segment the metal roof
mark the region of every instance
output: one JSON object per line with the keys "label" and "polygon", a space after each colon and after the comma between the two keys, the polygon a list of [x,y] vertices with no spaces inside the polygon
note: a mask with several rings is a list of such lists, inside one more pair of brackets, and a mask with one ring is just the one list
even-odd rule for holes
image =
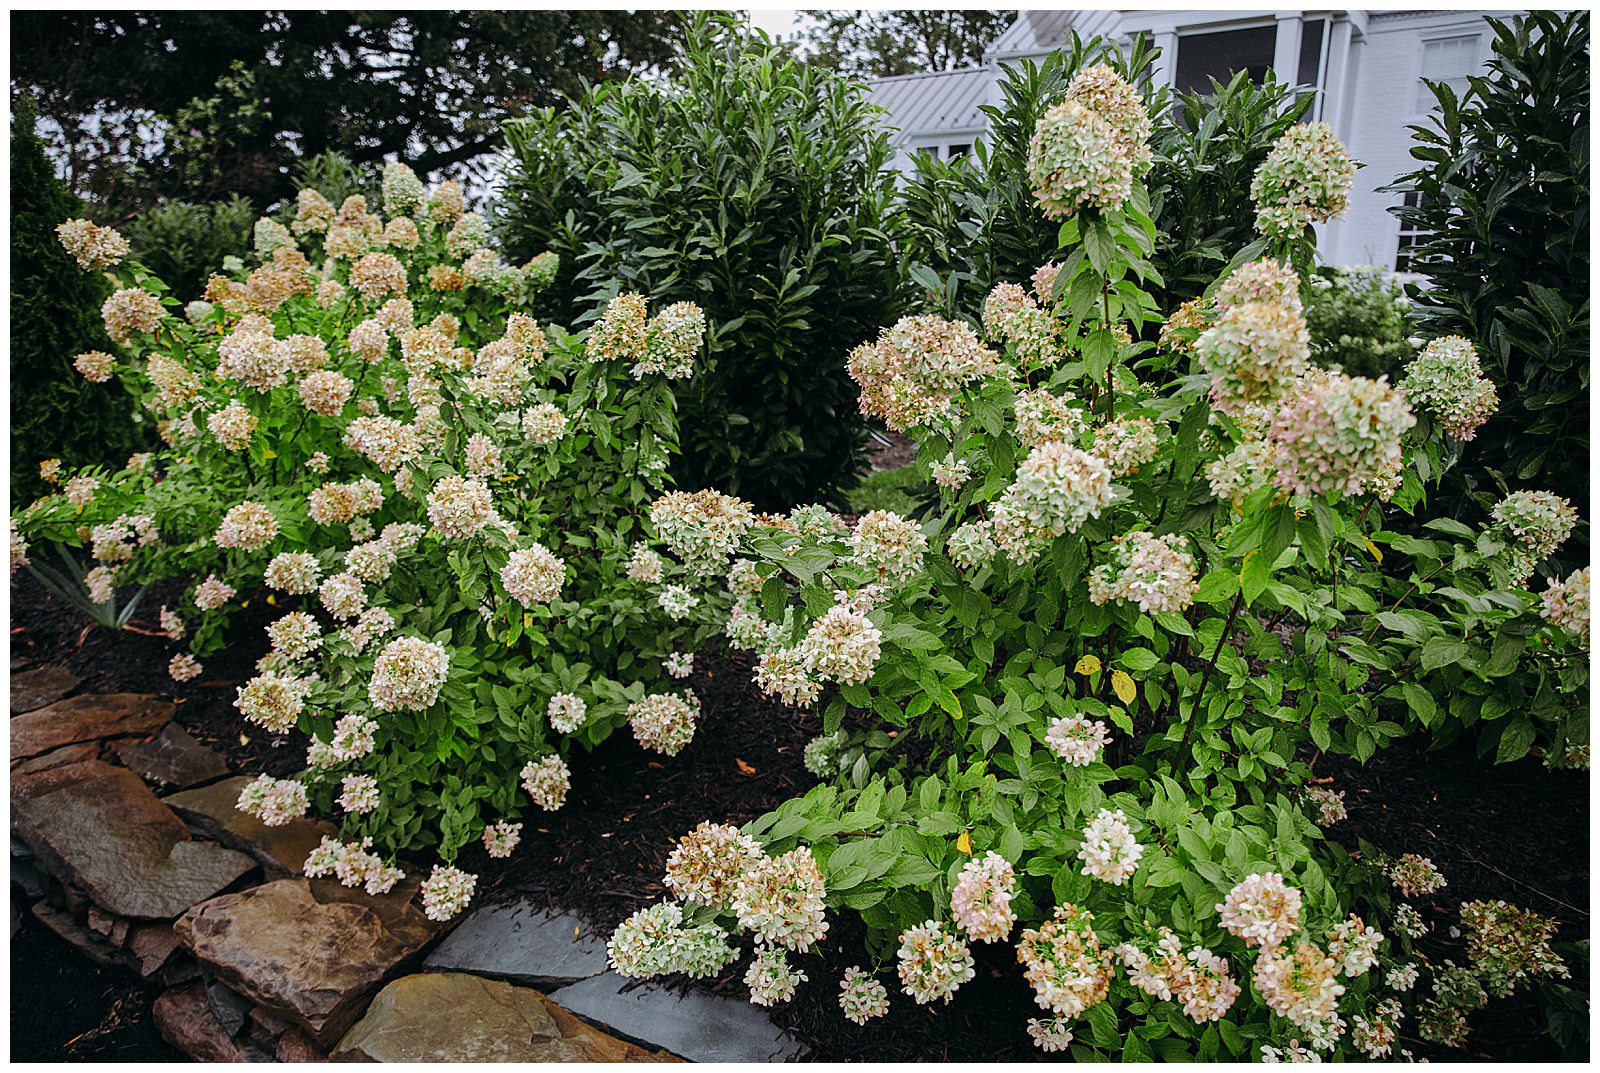
{"label": "metal roof", "polygon": [[997,38],[986,53],[986,58],[995,59],[1044,54],[1068,44],[1074,28],[1086,39],[1097,33],[1107,32],[1120,20],[1120,12],[1114,10],[1098,11],[1079,11],[1054,9],[1021,11],[1012,26]]}
{"label": "metal roof", "polygon": [[987,118],[979,109],[986,102],[996,81],[995,71],[984,66],[943,72],[930,72],[874,80],[867,83],[871,101],[890,112],[889,120],[899,132],[894,140],[901,143],[911,134],[922,135],[975,131],[987,128]]}

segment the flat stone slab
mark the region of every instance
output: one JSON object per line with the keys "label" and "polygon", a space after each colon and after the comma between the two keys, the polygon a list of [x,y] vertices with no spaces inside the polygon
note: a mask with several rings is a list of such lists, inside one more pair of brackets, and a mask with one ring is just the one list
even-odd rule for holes
{"label": "flat stone slab", "polygon": [[344,1037],[332,1054],[336,1060],[391,1062],[625,1062],[671,1060],[596,1030],[559,1008],[535,989],[461,973],[433,973],[402,977],[390,983],[374,999],[363,1018]]}
{"label": "flat stone slab", "polygon": [[174,930],[200,963],[235,991],[303,1026],[324,1047],[338,1039],[359,1016],[365,999],[398,967],[432,939],[439,928],[410,903],[419,885],[414,878],[398,885],[390,894],[374,897],[327,880],[279,879],[243,892],[221,896],[196,906],[178,921]]}
{"label": "flat stone slab", "polygon": [[13,825],[47,871],[83,889],[94,902],[107,911],[130,919],[167,920],[221,891],[255,867],[252,858],[217,845],[193,840],[189,831],[133,772],[92,761],[80,765],[92,774],[31,796],[13,800]]}
{"label": "flat stone slab", "polygon": [[632,982],[610,971],[552,993],[551,1000],[571,1012],[603,1025],[620,1036],[667,1051],[694,1062],[773,1062],[797,1060],[805,1050],[802,1045],[776,1026],[762,1009],[745,1001],[693,991],[680,995],[649,983],[624,994],[621,989]]}
{"label": "flat stone slab", "polygon": [[288,878],[300,875],[307,857],[333,829],[304,818],[297,818],[279,826],[268,826],[256,818],[238,810],[237,804],[241,791],[253,780],[247,776],[236,776],[209,785],[165,796],[162,801],[197,830],[232,848],[249,853],[261,862],[270,878]]}
{"label": "flat stone slab", "polygon": [[144,737],[154,733],[171,720],[176,710],[174,704],[143,694],[120,693],[116,694],[89,694],[58,701],[43,708],[13,717],[10,721],[10,759],[13,764],[63,746],[113,737]]}
{"label": "flat stone slab", "polygon": [[59,665],[46,665],[35,669],[13,674],[10,683],[10,707],[13,715],[32,711],[59,700],[66,696],[81,684],[82,679],[67,668]]}
{"label": "flat stone slab", "polygon": [[240,1063],[252,1061],[269,1061],[269,1057],[248,1044],[236,1041],[230,1031],[219,1019],[208,997],[206,988],[196,981],[165,992],[153,1003],[152,1016],[162,1037],[171,1045],[199,1062],[216,1063]]}
{"label": "flat stone slab", "polygon": [[102,965],[128,968],[132,960],[105,937],[79,922],[68,913],[53,907],[42,900],[33,904],[30,911],[37,920],[90,959]]}
{"label": "flat stone slab", "polygon": [[554,914],[521,902],[480,907],[472,911],[434,950],[425,962],[426,968],[472,972],[550,988],[566,985],[604,973],[608,967],[605,943],[583,932],[581,921],[568,914]]}
{"label": "flat stone slab", "polygon": [[148,780],[183,789],[217,780],[229,774],[227,764],[220,754],[200,744],[175,722],[169,722],[152,740],[123,743],[114,750],[126,766]]}

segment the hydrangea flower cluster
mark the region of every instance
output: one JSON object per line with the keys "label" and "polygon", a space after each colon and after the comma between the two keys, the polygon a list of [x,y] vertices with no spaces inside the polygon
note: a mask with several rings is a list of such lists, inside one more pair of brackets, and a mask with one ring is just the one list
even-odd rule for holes
{"label": "hydrangea flower cluster", "polygon": [[364,814],[374,811],[381,802],[381,794],[377,782],[372,776],[363,774],[352,774],[344,777],[341,782],[341,791],[338,801],[339,806],[346,811],[357,814]]}
{"label": "hydrangea flower cluster", "polygon": [[[670,492],[659,498],[651,507],[651,521],[658,535],[693,574],[704,577],[723,572],[733,554],[738,540],[754,524],[754,515],[750,505],[732,496],[708,489],[696,493]],[[635,580],[659,580],[647,576],[652,560],[659,571],[659,557],[644,560],[643,572]],[[640,552],[636,551],[629,575],[634,576],[635,566],[640,564]]]}
{"label": "hydrangea flower cluster", "polygon": [[951,894],[952,919],[975,941],[988,943],[1005,940],[1017,918],[1010,904],[1014,892],[1015,876],[1011,864],[999,854],[989,850],[982,858],[975,858],[964,865]]}
{"label": "hydrangea flower cluster", "polygon": [[1121,885],[1135,873],[1144,850],[1134,837],[1122,809],[1110,810],[1102,808],[1082,831],[1082,842],[1077,855],[1084,863],[1082,874],[1092,876],[1117,886]]}
{"label": "hydrangea flower cluster", "polygon": [[731,908],[739,880],[765,858],[760,844],[733,826],[706,821],[682,837],[668,858],[664,883],[677,898],[716,909]]}
{"label": "hydrangea flower cluster", "polygon": [[108,268],[122,260],[130,252],[130,243],[115,228],[97,225],[86,219],[76,218],[58,224],[55,230],[62,248],[85,270],[98,270]]}
{"label": "hydrangea flower cluster", "polygon": [[1352,1020],[1351,1042],[1353,1046],[1374,1061],[1382,1060],[1388,1057],[1399,1037],[1399,1028],[1403,1015],[1403,1006],[1399,999],[1392,998],[1382,1001],[1367,1015],[1355,1015]]}
{"label": "hydrangea flower cluster", "polygon": [[238,810],[254,817],[267,826],[281,826],[306,814],[309,804],[305,784],[293,779],[278,779],[262,774],[244,787],[237,801]]}
{"label": "hydrangea flower cluster", "polygon": [[510,857],[521,839],[522,823],[499,822],[486,825],[483,835],[484,846],[489,858],[502,859]]}
{"label": "hydrangea flower cluster", "polygon": [[1154,953],[1148,953],[1133,943],[1125,943],[1114,950],[1129,971],[1129,981],[1153,997],[1180,1002],[1187,1016],[1199,1023],[1220,1019],[1231,1007],[1240,992],[1240,987],[1230,974],[1227,962],[1201,946],[1184,952],[1181,940],[1169,929],[1161,928]]}
{"label": "hydrangea flower cluster", "polygon": [[1399,471],[1401,463],[1401,438],[1416,422],[1404,395],[1391,388],[1381,376],[1377,381],[1335,373],[1320,373],[1303,377],[1299,389],[1277,409],[1270,433],[1275,485],[1298,495],[1323,496],[1338,492],[1351,495],[1376,490],[1382,494]]}
{"label": "hydrangea flower cluster", "polygon": [[1111,741],[1111,735],[1106,723],[1078,714],[1054,718],[1047,732],[1046,743],[1052,752],[1073,766],[1086,766],[1099,758],[1103,750]]}
{"label": "hydrangea flower cluster", "polygon": [[409,636],[395,639],[387,644],[376,659],[369,687],[369,695],[374,708],[380,711],[408,710],[423,711],[435,704],[448,676],[450,662],[448,650],[439,644]]}
{"label": "hydrangea flower cluster", "polygon": [[[1048,442],[1033,449],[1018,468],[1016,480],[996,505],[993,520],[995,540],[1011,559],[1026,561],[1038,553],[1049,538],[1077,531],[1087,519],[1097,517],[1111,501],[1111,472],[1105,462],[1096,455],[1062,442]],[[1020,522],[1020,532],[1009,527]]]}
{"label": "hydrangea flower cluster", "polygon": [[847,369],[860,388],[860,408],[864,414],[881,418],[893,429],[904,432],[919,426],[939,424],[949,419],[955,394],[967,383],[993,376],[1000,368],[999,356],[984,346],[969,325],[932,315],[908,316],[881,332],[876,342],[859,345],[848,357]]}
{"label": "hydrangea flower cluster", "polygon": [[1327,787],[1315,786],[1307,786],[1304,790],[1304,799],[1317,810],[1319,823],[1324,826],[1331,826],[1344,821],[1348,816],[1343,793]]}
{"label": "hydrangea flower cluster", "polygon": [[369,838],[360,843],[344,843],[333,837],[324,837],[318,848],[308,855],[302,869],[304,875],[311,878],[332,876],[346,887],[363,887],[370,895],[386,894],[405,876],[402,870],[388,865],[368,848],[372,842]]}
{"label": "hydrangea flower cluster", "polygon": [[863,515],[858,521],[850,539],[853,561],[876,574],[879,581],[888,584],[900,584],[915,576],[921,568],[923,556],[927,546],[927,539],[912,521],[890,511],[874,510]]}
{"label": "hydrangea flower cluster", "polygon": [[1586,650],[1590,645],[1590,567],[1583,567],[1569,575],[1563,582],[1550,578],[1548,587],[1541,597],[1540,613],[1546,620],[1574,635]]}
{"label": "hydrangea flower cluster", "polygon": [[1027,1024],[1027,1032],[1034,1045],[1047,1053],[1065,1051],[1075,1038],[1068,1019],[1052,1018],[1046,1019],[1030,1018]]}
{"label": "hydrangea flower cluster", "polygon": [[547,705],[547,718],[551,728],[560,734],[571,734],[584,724],[587,717],[587,705],[584,700],[573,694],[562,693],[552,696]]}
{"label": "hydrangea flower cluster", "polygon": [[1200,333],[1193,347],[1202,366],[1211,377],[1211,399],[1218,410],[1237,417],[1250,403],[1269,403],[1287,393],[1298,378],[1309,366],[1309,331],[1297,296],[1292,303],[1284,300],[1247,301],[1231,306],[1210,326]]}
{"label": "hydrangea flower cluster", "polygon": [[743,978],[744,982],[750,991],[750,999],[753,1004],[769,1007],[791,999],[798,985],[808,979],[805,973],[797,971],[789,965],[785,951],[780,948],[758,948]]}
{"label": "hydrangea flower cluster", "polygon": [[525,764],[519,776],[522,786],[534,803],[546,811],[560,810],[571,787],[570,771],[564,760],[555,754]]}
{"label": "hydrangea flower cluster", "polygon": [[525,605],[547,603],[556,597],[566,576],[566,567],[564,562],[542,545],[534,543],[529,546],[512,551],[500,575],[500,581],[510,596]]}
{"label": "hydrangea flower cluster", "polygon": [[1551,555],[1570,535],[1578,519],[1576,509],[1565,499],[1550,492],[1525,490],[1512,493],[1493,507],[1491,518],[1509,535],[1510,543],[1507,553],[1514,579],[1520,582],[1530,577],[1537,563]]}
{"label": "hydrangea flower cluster", "polygon": [[1017,947],[1018,960],[1025,968],[1025,978],[1034,989],[1037,1004],[1061,1017],[1076,1017],[1108,996],[1112,973],[1113,951],[1102,951],[1092,925],[1094,914],[1071,903],[1063,903],[1057,906],[1053,919],[1036,928],[1024,931]]}
{"label": "hydrangea flower cluster", "polygon": [[273,734],[284,734],[295,728],[310,686],[309,682],[295,677],[269,672],[252,679],[237,690],[235,705],[247,721],[261,726]]}
{"label": "hydrangea flower cluster", "polygon": [[1017,393],[1013,407],[1016,425],[1016,435],[1023,445],[1032,448],[1051,442],[1063,442],[1075,445],[1079,437],[1088,427],[1084,411],[1073,406],[1065,399],[1045,389],[1027,389]]}
{"label": "hydrangea flower cluster", "polygon": [[1461,918],[1467,934],[1468,953],[1475,974],[1490,994],[1499,997],[1507,997],[1519,987],[1539,977],[1570,978],[1570,970],[1548,944],[1556,933],[1556,922],[1530,910],[1520,908],[1500,900],[1478,900],[1461,905]]}
{"label": "hydrangea flower cluster", "polygon": [[448,920],[457,915],[469,904],[476,886],[476,876],[449,865],[436,864],[428,878],[421,885],[421,897],[425,915],[431,920],[438,921]]}
{"label": "hydrangea flower cluster", "polygon": [[1224,901],[1215,907],[1221,915],[1220,926],[1250,945],[1273,950],[1299,928],[1302,896],[1298,889],[1287,885],[1281,874],[1269,872],[1252,874],[1232,888]]}
{"label": "hydrangea flower cluster", "polygon": [[982,312],[982,322],[985,334],[990,338],[1011,346],[1022,368],[1041,368],[1056,364],[1065,356],[1066,350],[1057,344],[1054,320],[1021,286],[1011,283],[1000,283],[987,295]]}
{"label": "hydrangea flower cluster", "polygon": [[698,978],[710,976],[738,958],[738,950],[727,942],[728,934],[714,923],[686,924],[682,906],[672,902],[661,902],[639,911],[618,926],[607,945],[609,960],[614,970],[625,977],[642,978],[680,972]]}
{"label": "hydrangea flower cluster", "polygon": [[271,509],[262,504],[246,501],[235,506],[227,511],[214,537],[216,544],[220,547],[249,551],[258,550],[275,539],[279,531],[279,523]]}
{"label": "hydrangea flower cluster", "polygon": [[682,695],[672,694],[653,694],[631,704],[627,711],[627,717],[635,737],[641,746],[671,756],[677,755],[693,738],[700,710],[698,698],[691,690]]}
{"label": "hydrangea flower cluster", "polygon": [[1311,943],[1301,940],[1292,952],[1285,947],[1272,947],[1264,950],[1255,963],[1253,981],[1257,991],[1272,1010],[1307,1031],[1325,1027],[1336,1018],[1336,1002],[1346,989],[1338,981],[1338,963]]}
{"label": "hydrangea flower cluster", "polygon": [[1447,885],[1445,878],[1430,859],[1413,853],[1408,853],[1388,863],[1387,873],[1394,885],[1407,897],[1434,893]]}
{"label": "hydrangea flower cluster", "polygon": [[590,333],[586,352],[591,362],[620,360],[633,362],[631,372],[637,379],[653,373],[662,373],[670,379],[680,379],[692,374],[694,357],[701,347],[706,329],[706,320],[702,309],[690,302],[674,303],[650,319],[644,296],[631,292],[618,295],[609,302],[606,310]]}
{"label": "hydrangea flower cluster", "polygon": [[1458,335],[1433,339],[1425,345],[1420,355],[1408,365],[1399,386],[1408,398],[1437,417],[1446,430],[1463,442],[1470,441],[1479,429],[1496,411],[1499,401],[1495,384],[1484,377],[1478,352],[1469,341]]}
{"label": "hydrangea flower cluster", "polygon": [[1337,924],[1326,933],[1329,955],[1339,963],[1344,975],[1354,978],[1363,974],[1378,963],[1377,952],[1384,939],[1383,934],[1365,923],[1358,915],[1351,914],[1348,919]]}
{"label": "hydrangea flower cluster", "polygon": [[1198,585],[1195,575],[1195,561],[1179,534],[1154,535],[1144,530],[1114,538],[1110,549],[1112,561],[1094,568],[1088,579],[1090,600],[1097,605],[1112,600],[1122,600],[1136,604],[1144,613],[1181,612],[1192,604]]}
{"label": "hydrangea flower cluster", "polygon": [[1270,238],[1284,239],[1298,237],[1309,224],[1333,219],[1346,213],[1356,167],[1328,124],[1321,121],[1294,125],[1276,142],[1263,163],[1256,169],[1250,194],[1257,207],[1256,229]]}
{"label": "hydrangea flower cluster", "polygon": [[1148,168],[1151,158],[1147,143],[1152,124],[1139,93],[1109,67],[1098,65],[1082,69],[1069,86],[1067,98],[1042,115],[1031,140],[1027,168],[1035,198],[1049,218],[1065,219],[1085,207],[1109,212],[1120,208],[1130,197],[1134,178]]}
{"label": "hydrangea flower cluster", "polygon": [[918,1004],[926,1004],[940,999],[948,1003],[957,989],[976,975],[969,949],[956,934],[937,921],[930,920],[907,929],[901,934],[898,952],[898,972],[904,993],[914,998]]}
{"label": "hydrangea flower cluster", "polygon": [[827,933],[828,925],[824,916],[824,879],[808,847],[801,846],[775,858],[762,858],[740,875],[734,887],[731,908],[737,915],[740,925],[754,932],[758,941],[800,952],[807,951]]}
{"label": "hydrangea flower cluster", "polygon": [[845,971],[840,983],[839,1005],[845,1017],[856,1024],[862,1025],[887,1013],[889,1004],[887,989],[882,983],[856,966],[850,966]]}

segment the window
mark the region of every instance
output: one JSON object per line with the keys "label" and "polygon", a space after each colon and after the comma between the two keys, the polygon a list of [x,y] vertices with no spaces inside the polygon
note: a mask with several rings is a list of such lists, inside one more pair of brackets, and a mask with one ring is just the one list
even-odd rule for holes
{"label": "window", "polygon": [[[1301,45],[1296,74],[1296,84],[1311,88],[1305,91],[1316,95],[1323,87],[1324,46],[1326,19],[1314,19],[1305,21],[1302,28]],[[1314,102],[1308,117],[1311,121],[1321,117],[1321,99]]]}
{"label": "window", "polygon": [[1275,53],[1277,32],[1275,25],[1243,29],[1182,35],[1179,40],[1174,82],[1176,92],[1209,92],[1213,78],[1225,85],[1238,71],[1246,71],[1252,83],[1261,84],[1271,68]]}
{"label": "window", "polygon": [[[1416,271],[1412,266],[1415,249],[1428,239],[1431,233],[1413,222],[1402,220],[1400,225],[1394,269],[1398,273]],[[1404,194],[1403,205],[1409,208],[1418,209],[1424,206],[1425,200],[1419,192],[1414,191]]]}
{"label": "window", "polygon": [[953,160],[969,154],[971,150],[971,143],[958,143],[949,145],[947,149],[946,159]]}
{"label": "window", "polygon": [[930,156],[937,159],[939,154],[939,147],[935,145],[926,145],[916,148],[918,153],[925,156]]}
{"label": "window", "polygon": [[1417,86],[1415,112],[1427,113],[1436,106],[1436,98],[1424,80],[1448,83],[1459,98],[1468,88],[1468,77],[1478,72],[1479,65],[1479,36],[1469,35],[1428,41],[1424,42],[1420,78]]}

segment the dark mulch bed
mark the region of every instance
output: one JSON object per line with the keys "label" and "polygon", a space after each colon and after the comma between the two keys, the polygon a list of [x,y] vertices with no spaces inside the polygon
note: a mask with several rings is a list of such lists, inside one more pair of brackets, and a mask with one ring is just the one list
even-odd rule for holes
{"label": "dark mulch bed", "polygon": [[[11,579],[11,665],[63,664],[84,680],[79,692],[136,692],[160,695],[177,702],[177,721],[201,742],[222,754],[235,771],[286,776],[304,768],[305,741],[275,737],[243,722],[233,704],[237,688],[255,674],[255,664],[269,649],[263,627],[291,608],[269,605],[260,593],[236,596],[241,605],[230,623],[227,647],[203,659],[203,675],[187,683],[174,682],[167,671],[170,658],[187,647],[164,636],[90,628],[83,612],[48,592],[27,571],[19,571]],[[134,613],[131,624],[141,629],[155,630],[161,605],[179,606],[186,584],[175,580],[151,585]]]}
{"label": "dark mulch bed", "polygon": [[916,455],[916,443],[904,434],[891,430],[877,430],[891,442],[887,446],[881,443],[874,437],[869,437],[865,452],[868,464],[868,471],[880,471],[896,469],[906,465],[913,461]]}
{"label": "dark mulch bed", "polygon": [[[581,913],[600,935],[663,894],[662,871],[674,840],[703,820],[743,823],[816,784],[801,762],[804,744],[820,730],[820,720],[764,698],[751,682],[749,657],[704,652],[689,683],[702,699],[704,716],[693,743],[674,759],[644,751],[624,729],[592,753],[572,757],[573,788],[562,811],[524,816],[524,844],[510,861],[490,861],[476,845],[463,853],[462,867],[479,873],[481,903],[523,898]],[[1448,935],[1460,900],[1498,897],[1552,915],[1562,922],[1562,941],[1588,937],[1588,775],[1545,771],[1535,760],[1494,768],[1461,747],[1425,755],[1421,744],[1399,743],[1362,766],[1324,761],[1322,768],[1345,790],[1351,817],[1333,836],[1351,848],[1361,837],[1390,853],[1416,852],[1431,856],[1450,882],[1426,913],[1434,930],[1420,947],[1431,958],[1465,960],[1461,941]],[[858,918],[850,912],[832,915],[830,932],[817,951],[796,961],[810,979],[773,1017],[825,1060],[1027,1060],[1046,1057],[1029,1045],[1024,1025],[1037,1012],[1009,946],[976,946],[977,975],[946,1007],[921,1007],[899,993],[891,972],[881,977],[892,994],[890,1015],[859,1028],[844,1020],[837,1007],[837,983],[847,965],[868,965]],[[21,576],[13,584],[13,653],[33,662],[64,662],[89,680],[85,688],[150,690],[181,700],[179,721],[224,754],[237,770],[287,774],[303,764],[303,744],[243,740],[232,697],[266,647],[260,626],[286,609],[253,602],[234,623],[235,645],[209,659],[202,681],[179,686],[165,676],[173,645],[163,639],[94,632],[78,647],[82,619]],[[1531,1061],[1558,1056],[1531,991],[1473,1013],[1470,1058]],[[742,998],[743,960],[714,981],[694,984]],[[62,948],[39,962],[84,959]],[[153,617],[159,597],[138,618]]]}
{"label": "dark mulch bed", "polygon": [[[1556,945],[1589,939],[1590,812],[1589,775],[1585,772],[1549,770],[1534,758],[1493,766],[1464,743],[1433,752],[1421,738],[1394,743],[1363,767],[1347,759],[1320,765],[1344,793],[1350,819],[1332,830],[1329,837],[1353,849],[1360,838],[1394,856],[1409,852],[1432,858],[1448,885],[1431,897],[1412,899],[1431,928],[1416,947],[1433,963],[1468,964],[1458,911],[1462,902],[1496,898],[1547,915],[1559,923]],[[1554,1061],[1563,1055],[1548,1031],[1537,988],[1527,988],[1469,1015],[1469,1056],[1493,1061]],[[1433,1048],[1415,1038],[1413,1024],[1403,1033],[1416,1050],[1444,1060],[1464,1058],[1463,1052]],[[1586,965],[1573,966],[1581,991]]]}
{"label": "dark mulch bed", "polygon": [[[10,1061],[15,1062],[186,1062],[190,1060],[162,1040],[151,1017],[151,1005],[162,990],[128,970],[97,965],[40,923],[24,908],[21,913],[21,930],[11,938],[10,967],[12,981]],[[13,889],[13,902],[20,907],[21,896]]]}

